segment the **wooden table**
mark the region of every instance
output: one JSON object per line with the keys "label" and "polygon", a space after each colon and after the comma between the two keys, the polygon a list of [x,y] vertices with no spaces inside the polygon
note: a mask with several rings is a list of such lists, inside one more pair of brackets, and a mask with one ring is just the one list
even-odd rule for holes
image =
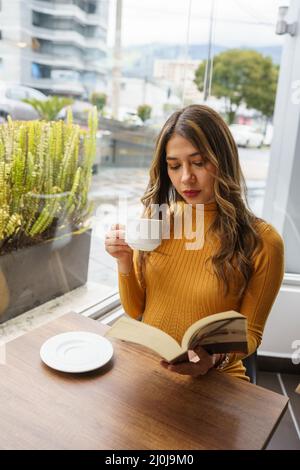
{"label": "wooden table", "polygon": [[260,449],[265,446],[276,427],[287,406],[287,399],[280,395],[213,370],[203,377],[194,379],[167,371],[160,366],[158,357],[137,346],[113,339],[114,357],[104,368],[85,374],[67,374],[54,371],[40,361],[39,350],[44,341],[51,336],[62,332],[83,330],[102,334],[107,327],[95,321],[71,312],[7,344],[7,365],[0,366],[0,449],[13,449],[158,449]]}

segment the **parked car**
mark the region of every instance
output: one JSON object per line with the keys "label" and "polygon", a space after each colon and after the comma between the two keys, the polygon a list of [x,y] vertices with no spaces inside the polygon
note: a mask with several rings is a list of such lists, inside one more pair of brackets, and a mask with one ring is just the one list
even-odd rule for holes
{"label": "parked car", "polygon": [[119,121],[122,121],[123,125],[130,128],[143,127],[144,124],[142,120],[137,114],[135,110],[130,108],[120,107],[119,110]]}
{"label": "parked car", "polygon": [[258,132],[252,127],[247,125],[234,124],[229,126],[230,130],[237,145],[241,147],[251,147],[260,148],[264,143],[264,136],[262,133]]}
{"label": "parked car", "polygon": [[[48,96],[38,90],[25,86],[14,84],[9,84],[5,82],[0,82],[0,123],[6,120],[9,114],[13,120],[32,120],[39,119],[39,115],[35,109],[30,105],[21,101],[24,99],[37,99],[43,101],[47,100]],[[93,106],[91,103],[79,100],[75,100],[71,106],[73,114],[74,120],[82,120],[86,121],[88,113]],[[66,115],[67,107],[61,110],[56,119],[65,119]]]}
{"label": "parked car", "polygon": [[41,100],[46,100],[47,96],[37,90],[29,87],[1,82],[0,83],[0,119],[2,122],[6,120],[9,114],[14,120],[31,120],[39,118],[37,111],[30,105],[21,101],[28,98],[31,99],[33,98]]}
{"label": "parked car", "polygon": [[134,127],[143,127],[144,125],[144,124],[141,118],[134,112],[128,112],[122,115],[121,114],[121,119],[125,124],[126,125]]}

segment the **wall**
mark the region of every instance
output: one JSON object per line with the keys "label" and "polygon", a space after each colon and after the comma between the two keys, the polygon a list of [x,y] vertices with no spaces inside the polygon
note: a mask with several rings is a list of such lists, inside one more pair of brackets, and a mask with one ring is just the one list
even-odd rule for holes
{"label": "wall", "polygon": [[259,349],[259,354],[264,354],[262,355],[285,357],[290,358],[295,350],[292,346],[295,341],[299,340],[299,348],[300,346],[300,275],[299,277],[299,285],[284,283],[275,302],[266,325],[264,333],[263,340]]}

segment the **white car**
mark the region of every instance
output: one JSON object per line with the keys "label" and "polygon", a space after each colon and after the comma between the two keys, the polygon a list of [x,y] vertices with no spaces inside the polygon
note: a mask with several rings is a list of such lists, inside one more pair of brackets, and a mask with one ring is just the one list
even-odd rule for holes
{"label": "white car", "polygon": [[[4,82],[0,82],[0,123],[6,121],[8,115],[10,115],[13,120],[34,120],[39,119],[39,114],[32,106],[22,101],[24,99],[37,99],[43,101],[47,100],[49,98],[45,94],[35,89],[17,84],[11,84]],[[79,100],[75,100],[71,107],[74,119],[87,121],[88,112],[93,108],[93,104]],[[67,107],[61,110],[57,116],[57,119],[65,119],[67,111]]]}
{"label": "white car", "polygon": [[264,136],[262,133],[258,132],[252,127],[247,125],[234,124],[229,126],[230,130],[237,145],[241,147],[251,147],[260,148],[264,143]]}
{"label": "white car", "polygon": [[119,120],[123,122],[125,125],[129,126],[138,127],[142,127],[144,124],[142,120],[137,114],[135,110],[133,110],[126,108],[122,108],[122,106],[119,110]]}
{"label": "white car", "polygon": [[0,120],[4,122],[9,114],[13,120],[32,120],[40,118],[37,111],[30,105],[21,101],[24,99],[31,99],[33,98],[41,100],[46,100],[47,96],[37,90],[32,88],[14,84],[10,84],[5,82],[0,82]]}

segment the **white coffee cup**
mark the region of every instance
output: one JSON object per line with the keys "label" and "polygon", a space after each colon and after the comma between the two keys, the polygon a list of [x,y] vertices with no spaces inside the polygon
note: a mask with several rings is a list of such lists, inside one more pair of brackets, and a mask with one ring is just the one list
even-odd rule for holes
{"label": "white coffee cup", "polygon": [[144,251],[152,251],[158,247],[161,243],[162,239],[162,220],[154,219],[141,218],[137,219],[132,219],[127,221],[125,233],[125,240],[128,245],[133,249]]}

